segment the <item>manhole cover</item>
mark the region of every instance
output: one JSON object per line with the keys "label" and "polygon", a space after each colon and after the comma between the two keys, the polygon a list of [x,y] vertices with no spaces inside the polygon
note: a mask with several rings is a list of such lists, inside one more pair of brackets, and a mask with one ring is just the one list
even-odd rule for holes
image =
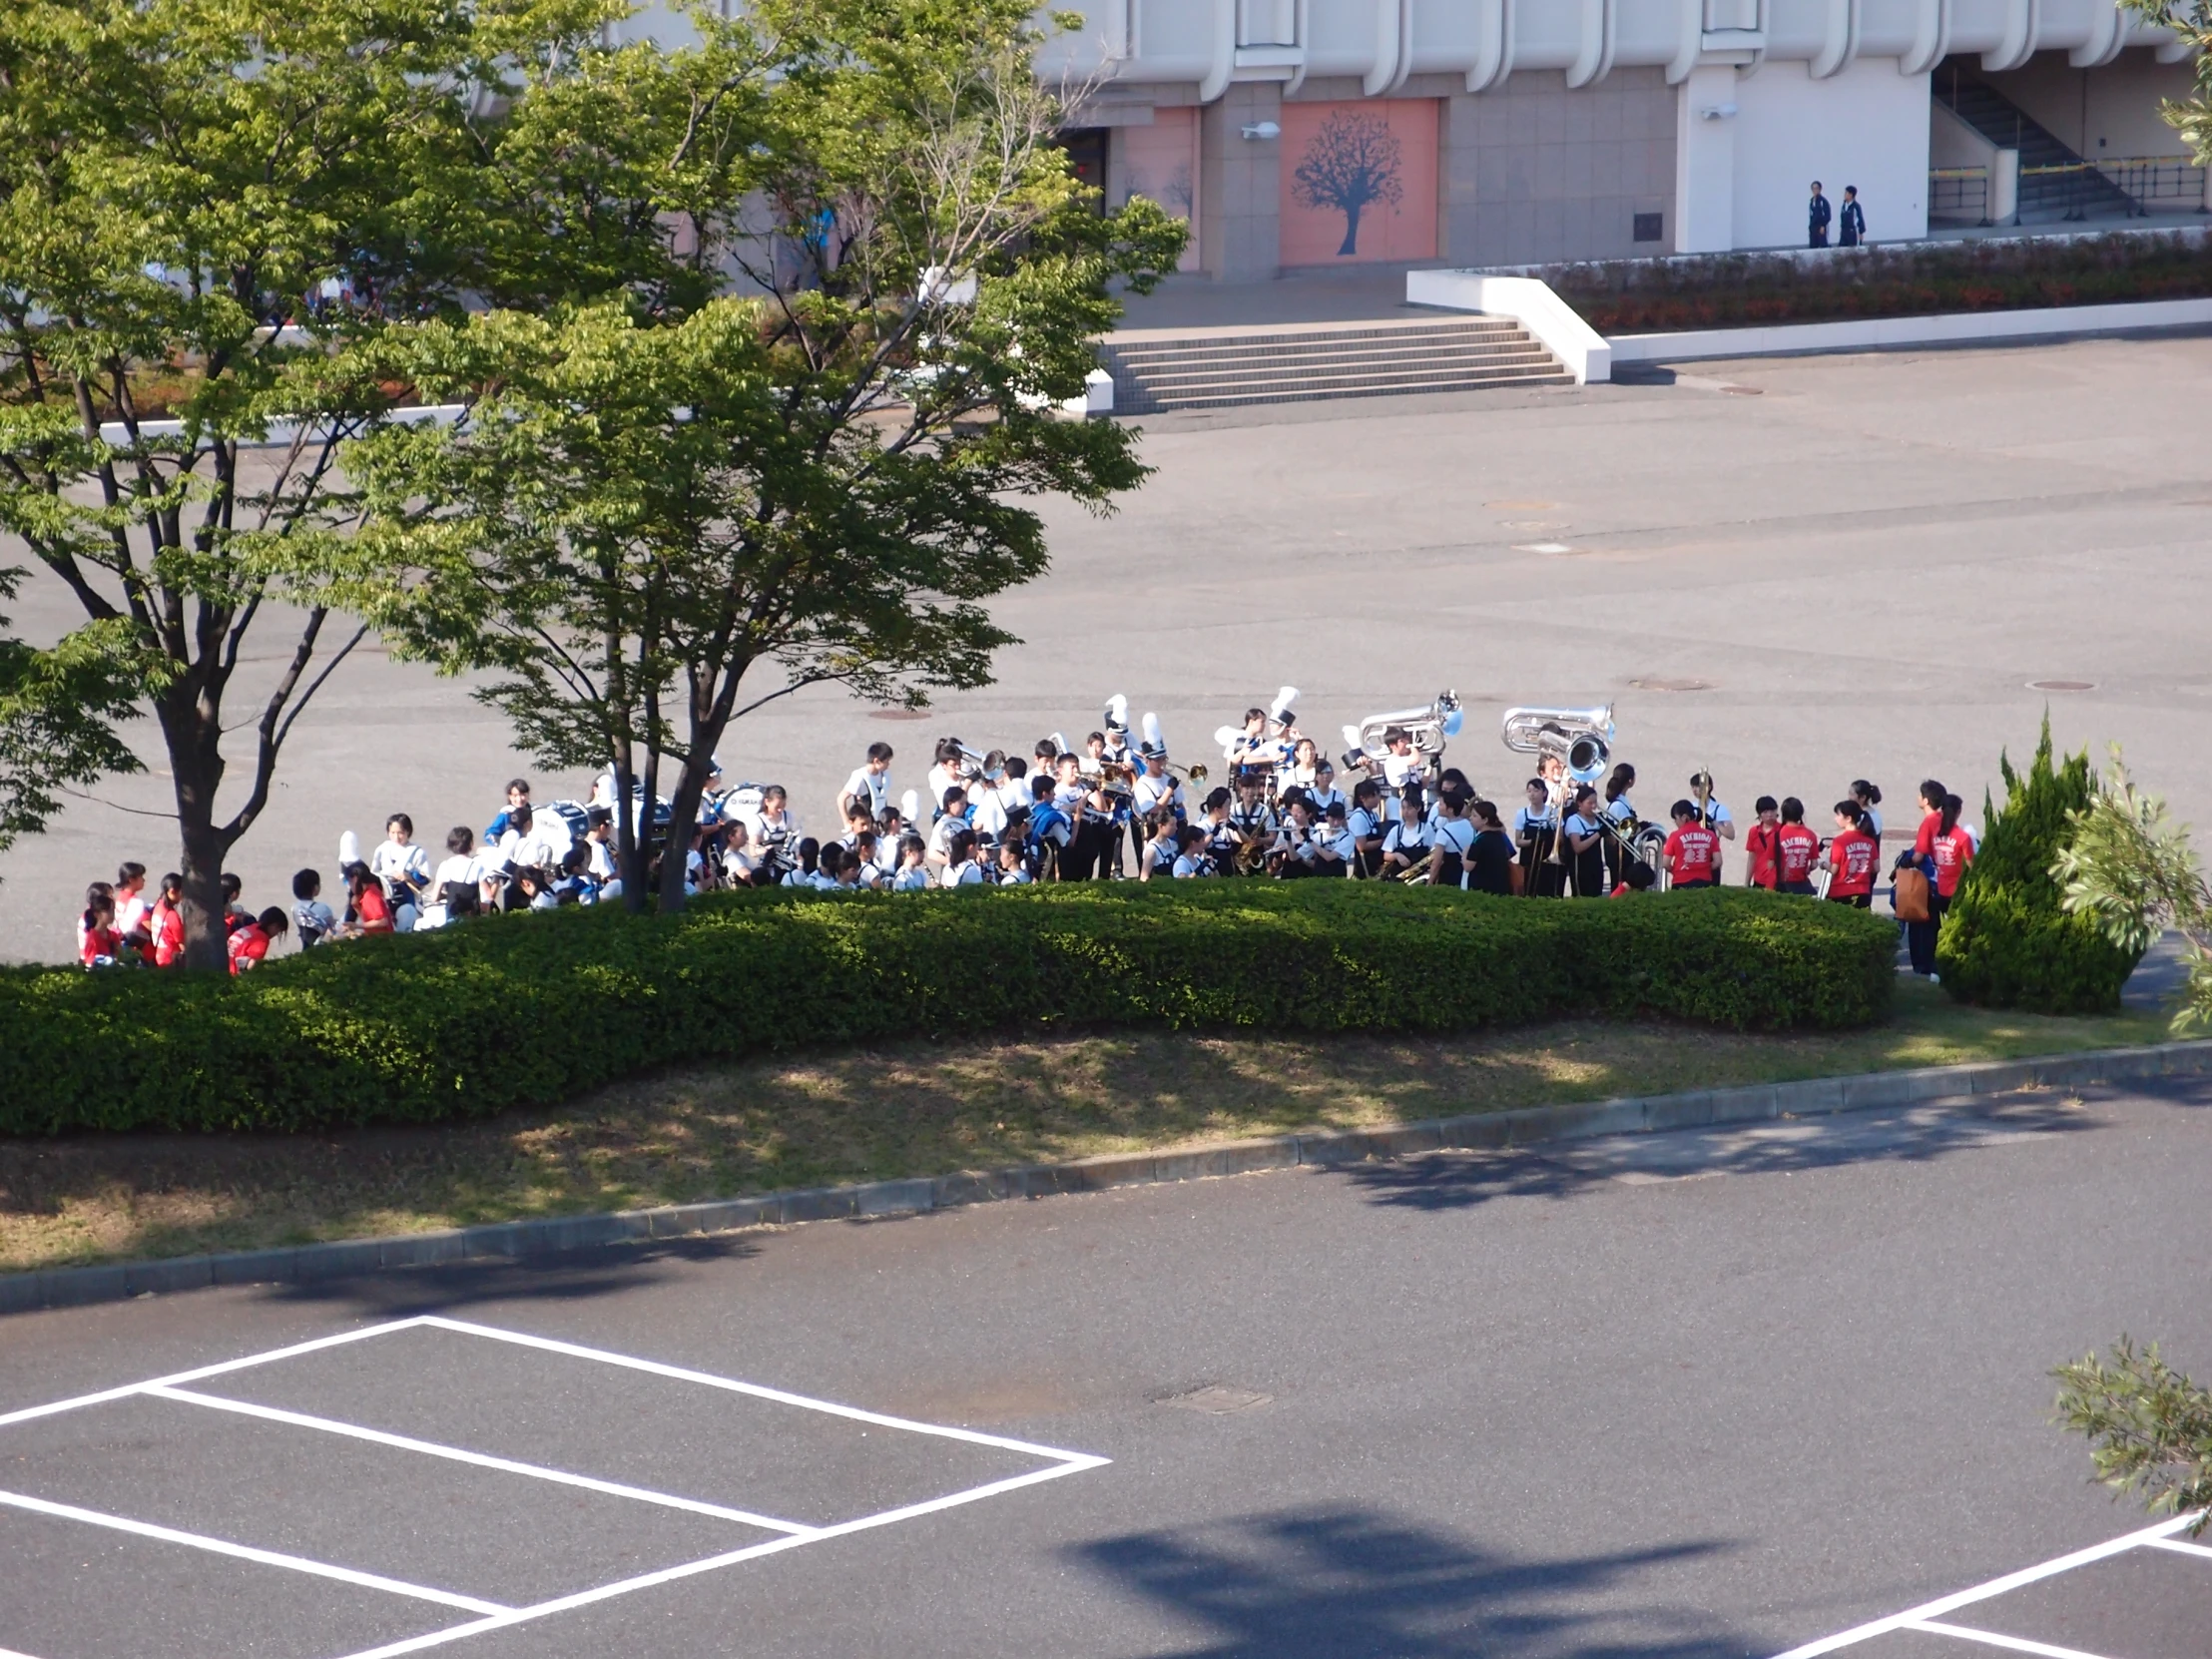
{"label": "manhole cover", "polygon": [[882,721],[904,722],[921,721],[931,718],[931,711],[923,710],[894,709],[878,709],[870,712],[870,718]]}
{"label": "manhole cover", "polygon": [[1726,394],[1748,396],[1763,395],[1763,388],[1755,387],[1732,383],[1725,383],[1719,389]]}
{"label": "manhole cover", "polygon": [[1219,1384],[1212,1384],[1161,1398],[1157,1403],[1213,1414],[1228,1414],[1248,1410],[1270,1402],[1273,1396],[1254,1390]]}
{"label": "manhole cover", "polygon": [[2028,689],[2046,692],[2083,692],[2095,690],[2095,683],[2077,680],[2051,679],[2028,682]]}
{"label": "manhole cover", "polygon": [[1494,510],[1507,511],[1540,512],[1554,510],[1560,505],[1554,501],[1506,499],[1485,502],[1485,506]]}
{"label": "manhole cover", "polygon": [[1632,679],[1627,683],[1631,688],[1644,691],[1666,693],[1690,693],[1714,690],[1714,683],[1702,679],[1684,678],[1652,677]]}

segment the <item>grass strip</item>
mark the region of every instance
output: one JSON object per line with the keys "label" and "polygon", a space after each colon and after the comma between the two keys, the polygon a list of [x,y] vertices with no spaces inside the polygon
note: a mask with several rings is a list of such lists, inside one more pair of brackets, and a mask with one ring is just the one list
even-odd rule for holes
{"label": "grass strip", "polygon": [[680,1069],[607,1087],[562,1108],[449,1125],[289,1134],[90,1134],[0,1141],[0,1270],[14,1271],[430,1230],[489,1222],[675,1204],[787,1188],[944,1173],[1314,1129],[1343,1129],[1517,1106],[2058,1053],[2163,1040],[2160,1014],[2059,1018],[1960,1007],[1928,985],[1902,983],[1891,1020],[1852,1031],[1767,1036],[1664,1023],[1568,1023],[1465,1037],[1217,1036],[1154,1031],[1013,1041],[908,1041],[828,1053]]}

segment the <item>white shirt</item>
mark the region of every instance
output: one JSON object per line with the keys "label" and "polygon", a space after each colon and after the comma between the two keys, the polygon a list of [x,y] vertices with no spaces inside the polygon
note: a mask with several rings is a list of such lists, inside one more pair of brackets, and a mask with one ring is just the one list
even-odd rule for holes
{"label": "white shirt", "polygon": [[439,897],[447,883],[460,883],[473,886],[481,883],[485,870],[484,861],[473,853],[451,854],[437,866],[430,885],[430,896]]}
{"label": "white shirt", "polygon": [[1156,779],[1147,774],[1139,774],[1132,787],[1133,811],[1142,817],[1164,804],[1175,811],[1179,820],[1183,817],[1184,807],[1180,782],[1171,775],[1164,773]]}
{"label": "white shirt", "polygon": [[603,881],[612,877],[616,871],[612,844],[587,836],[585,843],[588,852],[590,873],[596,879]]}
{"label": "white shirt", "polygon": [[998,885],[1032,884],[1035,878],[1026,867],[1017,865],[1011,868],[1000,868],[997,877]]}
{"label": "white shirt", "polygon": [[1177,878],[1188,878],[1202,876],[1206,871],[1206,856],[1202,853],[1186,853],[1178,856],[1172,867],[1172,875]]}
{"label": "white shirt", "polygon": [[916,891],[925,889],[931,885],[930,873],[924,865],[901,866],[889,882],[894,891]]}
{"label": "white shirt", "polygon": [[403,844],[388,838],[372,849],[368,861],[371,872],[388,886],[402,879],[413,885],[422,885],[430,879],[431,867],[425,848],[413,842]]}
{"label": "white shirt", "polygon": [[1423,823],[1402,820],[1390,827],[1384,836],[1383,851],[1398,853],[1410,861],[1431,846],[1429,827]]}
{"label": "white shirt", "polygon": [[118,896],[115,908],[115,927],[120,937],[146,925],[151,906],[142,891],[128,896]]}
{"label": "white shirt", "polygon": [[1008,813],[1001,791],[982,788],[971,802],[970,827],[982,834],[995,838],[1003,832],[1008,821]]}
{"label": "white shirt", "polygon": [[948,865],[944,872],[941,885],[949,888],[982,883],[985,879],[984,869],[970,859],[957,865]]}
{"label": "white shirt", "polygon": [[1435,847],[1439,853],[1449,851],[1464,859],[1478,833],[1476,827],[1468,820],[1462,818],[1441,821],[1434,826],[1431,831]]}
{"label": "white shirt", "polygon": [[1394,791],[1401,789],[1409,776],[1417,776],[1425,773],[1425,758],[1416,750],[1402,756],[1386,751],[1382,759],[1382,776],[1388,788]]}
{"label": "white shirt", "polygon": [[534,815],[529,831],[525,834],[510,829],[502,835],[498,844],[499,861],[521,867],[533,866],[551,870],[558,868],[571,843],[571,838],[567,826],[558,816],[549,811]]}
{"label": "white shirt", "polygon": [[888,771],[878,774],[863,766],[851,774],[840,793],[840,803],[845,799],[854,799],[867,805],[871,820],[877,819],[893,804],[892,785]]}
{"label": "white shirt", "polygon": [[1373,839],[1382,834],[1382,828],[1374,815],[1364,808],[1354,807],[1347,816],[1347,831],[1357,839]]}
{"label": "white shirt", "polygon": [[1516,840],[1521,839],[1532,830],[1548,830],[1556,825],[1556,818],[1548,807],[1539,813],[1524,806],[1514,814],[1512,830]]}
{"label": "white shirt", "polygon": [[931,830],[927,845],[929,854],[941,860],[950,858],[950,840],[960,830],[971,828],[963,815],[948,815],[940,819]]}
{"label": "white shirt", "polygon": [[1326,792],[1309,789],[1308,796],[1315,810],[1317,825],[1324,821],[1331,806],[1341,804],[1349,806],[1346,798],[1341,791],[1333,788]]}
{"label": "white shirt", "polygon": [[961,786],[965,781],[959,771],[945,763],[938,763],[927,775],[926,782],[934,809],[939,812],[943,810],[944,798],[950,789]]}

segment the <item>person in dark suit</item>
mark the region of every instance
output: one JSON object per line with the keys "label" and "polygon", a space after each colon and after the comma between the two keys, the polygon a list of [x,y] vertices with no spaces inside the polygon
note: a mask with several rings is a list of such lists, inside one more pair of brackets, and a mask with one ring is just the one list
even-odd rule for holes
{"label": "person in dark suit", "polygon": [[1809,209],[1809,247],[1822,248],[1829,246],[1829,229],[1833,216],[1832,205],[1823,194],[1821,181],[1812,182]]}
{"label": "person in dark suit", "polygon": [[1866,240],[1866,230],[1864,212],[1858,200],[1856,186],[1846,186],[1839,224],[1839,246],[1849,248],[1863,246]]}

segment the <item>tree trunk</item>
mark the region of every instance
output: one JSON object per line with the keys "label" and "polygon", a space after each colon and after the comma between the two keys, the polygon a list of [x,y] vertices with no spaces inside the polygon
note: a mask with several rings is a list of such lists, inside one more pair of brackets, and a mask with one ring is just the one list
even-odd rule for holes
{"label": "tree trunk", "polygon": [[659,891],[661,913],[674,914],[685,908],[688,857],[706,783],[707,749],[694,746],[694,759],[687,761],[671,803],[671,818],[663,849]]}
{"label": "tree trunk", "polygon": [[219,705],[205,704],[184,685],[157,705],[173,778],[180,836],[186,967],[227,972],[229,962],[222,878],[228,843],[215,823],[216,798],[223,775]]}
{"label": "tree trunk", "polygon": [[1362,204],[1356,200],[1345,207],[1347,222],[1347,234],[1338,252],[1339,257],[1351,257],[1356,255]]}

